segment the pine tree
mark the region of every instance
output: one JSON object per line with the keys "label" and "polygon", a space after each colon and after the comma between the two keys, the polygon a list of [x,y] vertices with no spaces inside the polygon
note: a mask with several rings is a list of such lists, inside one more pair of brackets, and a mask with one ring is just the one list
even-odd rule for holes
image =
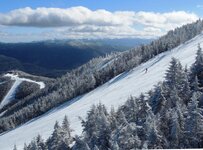
{"label": "pine tree", "polygon": [[37,150],[38,148],[37,144],[34,138],[28,146],[28,149],[31,150]]}
{"label": "pine tree", "polygon": [[[88,141],[89,146],[92,148],[96,145],[98,144],[98,133],[97,118],[98,115],[97,115],[99,111],[98,112],[98,107],[97,107],[94,105],[93,104],[90,110],[87,115],[86,121],[84,120],[82,120],[83,132],[85,133],[84,136],[84,142]],[[79,140],[78,142],[80,142]]]}
{"label": "pine tree", "polygon": [[108,149],[109,145],[109,143],[111,127],[109,119],[109,115],[104,105],[100,104],[96,106],[94,104],[91,109],[88,113],[86,121],[84,121],[83,119],[82,124],[84,128],[83,130],[85,134],[84,141],[88,141],[87,143],[90,148],[93,149],[95,145],[102,149]]}
{"label": "pine tree", "polygon": [[125,104],[126,107],[124,107],[122,108],[125,113],[126,119],[130,122],[137,122],[137,114],[139,109],[138,104],[138,100],[135,98],[134,98],[131,96],[127,101]]}
{"label": "pine tree", "polygon": [[98,144],[99,148],[104,150],[109,148],[110,146],[110,133],[111,135],[110,123],[106,115],[102,112],[101,111],[98,117],[97,115],[98,119],[97,121],[98,131]]}
{"label": "pine tree", "polygon": [[178,82],[177,79],[178,81],[178,70],[180,69],[179,62],[176,58],[172,58],[172,60],[171,60],[169,68],[166,73],[165,79],[165,83],[167,86],[168,90],[170,90],[172,88],[176,87]]}
{"label": "pine tree", "polygon": [[96,114],[98,111],[97,112],[97,107],[94,105],[92,105],[90,110],[87,114],[87,118],[86,119],[87,121],[82,120],[83,132],[87,133],[85,134],[86,138],[91,139],[89,138],[93,137],[97,129],[95,122],[96,118]]}
{"label": "pine tree", "polygon": [[15,144],[13,150],[17,150],[17,146]]}
{"label": "pine tree", "polygon": [[199,82],[199,80],[197,76],[195,76],[195,78],[193,82],[191,83],[193,91],[197,91],[195,92],[200,91]]}
{"label": "pine tree", "polygon": [[176,58],[172,58],[172,60],[171,60],[169,68],[166,73],[165,80],[163,87],[164,89],[164,94],[167,98],[168,96],[169,98],[171,89],[178,89],[177,92],[178,96],[182,96],[182,95],[184,91],[185,85],[187,81],[187,77],[186,73],[183,69],[182,65],[180,63]]}
{"label": "pine tree", "polygon": [[188,77],[186,70],[185,73],[184,78],[183,87],[180,92],[180,97],[183,101],[185,105],[187,105],[191,97],[192,92],[190,88],[190,85]]}
{"label": "pine tree", "polygon": [[71,136],[71,132],[72,130],[70,128],[70,124],[66,115],[65,116],[62,123],[62,129],[66,131],[68,138],[72,137]]}
{"label": "pine tree", "polygon": [[24,143],[24,149],[22,150],[29,150],[27,145],[28,144]]}
{"label": "pine tree", "polygon": [[197,93],[193,93],[191,100],[188,105],[188,114],[186,119],[185,128],[187,132],[185,133],[187,133],[185,137],[189,142],[190,144],[189,146],[192,148],[199,148],[203,146],[203,115],[203,111],[202,109],[198,107],[198,95]]}
{"label": "pine tree", "polygon": [[115,130],[112,134],[112,141],[114,141],[112,145],[112,147],[122,149],[139,149],[141,145],[141,142],[138,136],[137,135],[137,127],[135,123],[129,123],[131,124],[127,123],[129,124],[125,124],[118,127],[119,128]]}
{"label": "pine tree", "polygon": [[75,150],[90,150],[90,149],[88,145],[85,141],[81,139],[77,136],[75,138],[75,143],[72,149]]}
{"label": "pine tree", "polygon": [[178,121],[178,116],[176,112],[176,110],[172,115],[172,120],[170,134],[170,139],[169,137],[170,141],[170,147],[173,148],[181,148],[179,147],[180,143],[180,139],[181,141],[180,137],[182,133],[179,122]]}
{"label": "pine tree", "polygon": [[168,96],[166,104],[168,108],[172,108],[176,107],[176,103],[178,102],[182,104],[183,104],[183,100],[179,97],[178,92],[178,91],[175,87],[171,89],[169,97]]}
{"label": "pine tree", "polygon": [[56,122],[54,126],[54,130],[51,136],[48,140],[47,142],[48,146],[48,149],[51,150],[55,150],[60,148],[58,147],[61,147],[63,139],[62,132],[62,128],[60,127],[58,122],[56,120]]}
{"label": "pine tree", "polygon": [[118,125],[118,123],[116,117],[116,113],[114,109],[114,107],[112,107],[110,112],[109,119],[110,123],[110,127],[112,131],[116,129]]}
{"label": "pine tree", "polygon": [[[158,115],[157,113],[159,120],[159,125],[160,123],[159,128],[159,129],[162,135],[163,140],[165,141],[165,139],[169,139],[168,138],[170,134],[169,130],[170,120],[170,116],[171,110],[169,109],[163,109]],[[164,145],[165,148],[170,148],[167,142],[168,141],[166,141]]]}
{"label": "pine tree", "polygon": [[47,148],[45,144],[43,139],[42,139],[41,135],[38,135],[36,139],[36,143],[38,148],[38,150],[47,150]]}
{"label": "pine tree", "polygon": [[146,120],[146,121],[143,127],[144,127],[144,134],[145,138],[142,138],[142,141],[146,141],[147,143],[148,148],[153,149],[159,149],[163,148],[164,145],[163,138],[160,134],[159,131],[159,124],[160,126],[158,119],[159,121],[158,116],[158,115],[155,116],[153,112],[151,111],[153,110],[149,110],[148,113]]}
{"label": "pine tree", "polygon": [[203,87],[203,76],[202,78],[203,72],[203,55],[202,50],[200,46],[200,44],[198,44],[198,49],[196,54],[196,58],[194,63],[191,68],[190,81],[191,83],[194,82],[196,75],[199,81],[200,87]]}
{"label": "pine tree", "polygon": [[177,117],[181,131],[184,132],[185,130],[184,125],[185,127],[185,119],[184,114],[187,110],[187,109],[186,105],[184,105],[180,104],[177,100],[176,105],[175,112],[173,112],[177,114]]}
{"label": "pine tree", "polygon": [[153,114],[157,114],[160,110],[161,112],[161,109],[165,109],[163,107],[165,106],[166,102],[166,98],[164,96],[163,92],[162,85],[158,85],[155,89],[154,93],[153,93],[149,99],[149,102],[152,108],[152,111],[155,113]]}
{"label": "pine tree", "polygon": [[127,125],[128,123],[128,122],[122,109],[118,109],[116,117],[116,119],[118,123],[118,125]]}
{"label": "pine tree", "polygon": [[62,132],[61,130],[62,134],[61,132],[63,140],[62,143],[63,141],[63,147],[66,147],[66,149],[70,149],[69,145],[72,143],[73,139],[71,135],[72,129],[70,128],[70,124],[68,120],[67,116],[65,116],[62,123]]}
{"label": "pine tree", "polygon": [[144,95],[142,93],[139,99],[139,108],[140,108],[137,114],[138,118],[137,125],[143,126],[145,122],[148,115],[149,111],[151,111],[151,109],[150,105],[149,105],[147,100],[146,100]]}

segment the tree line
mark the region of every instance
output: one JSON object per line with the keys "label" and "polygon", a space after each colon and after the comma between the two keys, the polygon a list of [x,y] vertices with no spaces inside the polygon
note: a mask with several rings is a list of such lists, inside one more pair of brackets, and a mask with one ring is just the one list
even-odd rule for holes
{"label": "tree line", "polygon": [[86,64],[70,72],[58,79],[52,84],[51,84],[44,89],[36,92],[28,96],[24,99],[20,100],[14,105],[8,108],[6,112],[0,119],[0,132],[3,132],[13,128],[47,112],[47,111],[68,101],[75,97],[88,92],[110,80],[112,78],[121,73],[129,70],[148,60],[161,53],[172,49],[185,42],[191,39],[202,32],[203,28],[203,20],[199,20],[194,23],[185,25],[180,28],[170,31],[165,35],[147,45],[143,45],[134,49],[118,54],[112,54],[105,57],[96,58],[92,60]]}
{"label": "tree line", "polygon": [[164,81],[159,83],[150,91],[137,97],[130,97],[125,104],[121,106],[115,111],[113,107],[109,113],[104,104],[93,105],[87,113],[87,118],[80,120],[83,128],[83,132],[81,136],[71,136],[71,129],[67,117],[65,117],[61,128],[56,121],[53,133],[45,143],[39,136],[32,141],[29,145],[25,145],[24,150],[32,150],[34,146],[38,150],[61,150],[65,149],[80,150],[113,150],[148,149],[169,149],[176,148],[174,149],[187,148],[203,148],[203,75],[202,77],[203,69],[203,54],[199,45],[195,61],[191,68],[184,68],[176,58],[172,58],[170,65],[166,73]]}

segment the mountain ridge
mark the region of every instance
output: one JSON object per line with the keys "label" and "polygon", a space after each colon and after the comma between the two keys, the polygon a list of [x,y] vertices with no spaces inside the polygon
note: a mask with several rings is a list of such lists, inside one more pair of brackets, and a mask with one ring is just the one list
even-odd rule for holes
{"label": "mountain ridge", "polygon": [[[25,43],[0,43],[0,55],[3,55],[0,58],[0,62],[5,60],[6,57],[8,65],[9,62],[12,67],[10,67],[5,63],[0,66],[0,73],[8,71],[11,69],[16,69],[33,74],[38,75],[52,77],[58,77],[73,69],[77,68],[81,65],[86,63],[93,58],[103,56],[110,53],[115,52],[120,52],[131,48],[136,46],[140,44],[148,43],[149,40],[140,39],[136,39],[132,40],[130,46],[126,46],[128,39],[124,41],[121,39],[117,45],[113,40],[111,42],[106,40],[61,40],[41,41]],[[16,66],[15,63],[20,65]],[[16,61],[14,64],[14,60]]]}
{"label": "mountain ridge", "polygon": [[[108,55],[107,57],[102,57],[93,59],[86,64],[78,68],[73,70],[60,78],[52,85],[48,86],[40,92],[36,92],[32,95],[25,99],[23,99],[11,107],[9,107],[4,115],[0,120],[1,124],[1,132],[8,130],[26,122],[33,118],[38,116],[63,103],[77,96],[84,94],[101,85],[107,82],[114,77],[124,72],[128,71],[137,66],[145,62],[159,54],[170,50],[191,39],[202,32],[203,28],[202,24],[203,24],[202,20],[199,20],[191,24],[188,24],[169,32],[165,35],[147,45],[143,45],[131,50],[127,51],[117,54]],[[24,119],[15,119],[18,118],[23,118]]]}
{"label": "mountain ridge", "polygon": [[[37,133],[30,129],[33,127],[39,132],[41,132],[43,139],[49,136],[53,129],[53,126],[56,120],[61,121],[65,114],[70,118],[71,127],[75,129],[75,133],[80,134],[81,132],[80,120],[78,119],[78,115],[84,118],[87,111],[88,111],[92,104],[96,104],[100,102],[108,106],[109,110],[111,106],[117,107],[125,102],[130,95],[137,96],[141,93],[149,91],[153,86],[164,78],[165,72],[172,57],[176,57],[181,61],[184,66],[186,65],[189,67],[194,61],[198,43],[203,44],[203,38],[202,34],[172,50],[162,53],[128,72],[123,73],[115,77],[105,84],[90,92],[86,94],[76,98],[57,108],[55,108],[44,115],[35,120],[35,119],[7,133],[0,136],[0,141],[7,139],[13,139],[10,145],[12,147],[15,142],[19,147],[23,146],[24,142],[29,142],[30,138],[37,136]],[[22,130],[24,135],[20,135],[23,140],[22,142],[18,141],[19,137],[15,139],[14,135],[22,132]],[[148,72],[145,74],[145,68],[148,68]],[[2,147],[4,142],[1,142],[0,144]],[[49,125],[49,130],[48,127],[48,123]],[[29,139],[26,138],[29,137]]]}

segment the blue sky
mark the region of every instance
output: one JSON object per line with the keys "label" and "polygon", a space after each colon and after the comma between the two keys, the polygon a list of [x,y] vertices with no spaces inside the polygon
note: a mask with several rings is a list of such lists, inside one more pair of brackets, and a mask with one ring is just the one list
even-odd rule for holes
{"label": "blue sky", "polygon": [[[13,42],[23,41],[42,40],[50,38],[86,38],[84,37],[93,38],[103,38],[113,33],[105,33],[111,30],[116,32],[120,32],[123,34],[112,36],[112,38],[133,37],[150,38],[154,36],[153,33],[161,32],[157,35],[164,35],[167,31],[183,24],[192,22],[196,19],[203,16],[203,0],[128,0],[57,0],[1,0],[0,5],[0,41]],[[93,18],[89,17],[81,23],[80,21],[82,17],[77,15],[70,19],[70,15],[74,15],[75,12],[89,12]],[[123,24],[117,20],[122,17],[128,22]],[[60,10],[56,10],[57,13],[53,15],[55,11],[48,8],[60,8]],[[36,10],[41,7],[45,7],[45,10]],[[54,23],[53,19],[60,22],[58,24]],[[154,17],[157,22],[153,21],[150,17]],[[72,7],[76,8],[73,10],[66,10]],[[122,15],[118,15],[117,11],[122,12]],[[104,20],[98,19],[99,16],[102,16]],[[11,13],[15,9],[14,17]],[[146,20],[139,21],[137,20],[144,18]],[[128,35],[126,34],[132,32],[135,34]],[[101,13],[100,9],[107,11]],[[39,21],[36,16],[43,19]],[[163,18],[161,23],[158,18]],[[65,14],[68,13],[62,17],[60,14]],[[49,19],[45,14],[49,14]],[[61,20],[61,18],[66,18],[66,20]],[[151,21],[151,25],[146,23]],[[166,24],[166,29],[162,27]],[[61,34],[66,32],[66,36]],[[29,9],[24,9],[25,7],[29,7]],[[77,7],[82,5],[82,8]],[[178,23],[179,18],[182,18]],[[75,18],[79,20],[72,20]],[[126,13],[130,11],[130,14]],[[107,15],[106,13],[112,13]],[[24,20],[21,18],[27,18]],[[171,19],[175,17],[175,20]],[[114,21],[110,21],[112,18]],[[45,20],[49,20],[46,23]]]}
{"label": "blue sky", "polygon": [[199,15],[203,15],[203,13],[202,9],[196,7],[199,5],[203,5],[203,1],[201,0],[1,0],[0,9],[1,12],[6,12],[17,8],[28,7],[28,6],[33,8],[42,7],[57,7],[64,8],[76,6],[83,6],[93,10],[100,9],[105,9],[111,11],[123,10],[140,11],[140,10],[145,11],[165,12],[170,11],[177,10],[192,11],[199,14]]}

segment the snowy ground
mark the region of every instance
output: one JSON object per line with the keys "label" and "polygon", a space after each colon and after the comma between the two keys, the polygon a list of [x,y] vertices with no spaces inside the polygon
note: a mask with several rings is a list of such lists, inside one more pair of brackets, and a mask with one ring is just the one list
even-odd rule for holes
{"label": "snowy ground", "polygon": [[[200,43],[203,47],[203,35],[199,35],[199,36],[172,50],[161,54],[145,63],[139,66],[128,72],[119,75],[111,80],[107,83],[88,93],[82,96],[78,97],[63,105],[52,110],[45,114],[40,117],[36,118],[25,124],[11,131],[4,134],[0,135],[0,150],[8,150],[12,149],[14,144],[21,150],[25,142],[30,142],[32,138],[36,136],[40,133],[44,138],[48,138],[53,130],[53,127],[56,120],[61,122],[65,114],[69,117],[70,122],[75,134],[81,134],[82,130],[80,122],[77,116],[85,117],[87,112],[92,104],[96,104],[100,102],[104,104],[109,108],[113,106],[117,107],[125,102],[130,95],[139,96],[141,92],[146,92],[153,88],[154,85],[163,80],[165,75],[165,71],[167,70],[172,57],[178,58],[184,66],[186,65],[189,67],[194,61],[198,43]],[[144,73],[146,68],[148,68],[148,72]]]}
{"label": "snowy ground", "polygon": [[43,82],[39,82],[24,78],[17,77],[19,76],[17,75],[16,75],[8,73],[8,74],[3,75],[6,77],[10,77],[12,81],[13,80],[15,81],[11,88],[6,95],[2,101],[0,105],[0,109],[4,106],[12,101],[14,96],[15,96],[16,90],[20,84],[24,81],[35,83],[39,85],[41,90],[42,89],[46,86],[45,85]]}

